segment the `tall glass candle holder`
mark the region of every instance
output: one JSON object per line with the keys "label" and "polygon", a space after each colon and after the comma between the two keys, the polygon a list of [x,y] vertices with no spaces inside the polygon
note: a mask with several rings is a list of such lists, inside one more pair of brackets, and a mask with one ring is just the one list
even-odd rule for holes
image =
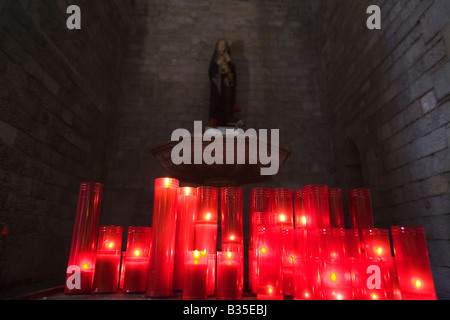
{"label": "tall glass candle holder", "polygon": [[249,250],[253,249],[253,238],[254,212],[272,212],[274,198],[272,189],[268,188],[252,188],[250,191],[250,210],[249,239]]}
{"label": "tall glass candle holder", "polygon": [[345,258],[345,238],[344,229],[340,228],[319,228],[315,229],[311,229],[307,230],[308,252],[310,257],[315,257],[323,259],[332,259]]}
{"label": "tall glass candle holder", "polygon": [[373,229],[374,227],[372,206],[371,199],[371,193],[370,189],[366,188],[355,188],[353,189],[349,189],[348,192],[349,210],[351,229]]}
{"label": "tall glass candle holder", "polygon": [[205,186],[203,187],[198,187],[197,190],[198,203],[197,212],[198,212],[195,230],[195,237],[194,246],[195,250],[209,252],[207,253],[216,255],[217,249],[217,239],[218,217],[218,188]]}
{"label": "tall glass candle holder", "polygon": [[211,222],[201,221],[203,222],[197,222],[196,225],[195,238],[195,242],[194,246],[195,250],[202,251],[215,254],[217,251],[217,227],[218,229],[217,221]]}
{"label": "tall glass candle holder", "polygon": [[294,293],[293,300],[322,300],[322,292],[321,271],[322,259],[318,258],[313,258],[298,256],[293,257],[293,264],[294,270],[293,275]]}
{"label": "tall glass candle holder", "polygon": [[94,276],[98,232],[100,213],[100,208],[103,190],[103,185],[99,183],[81,183],[79,189],[79,194],[72,240],[67,272],[66,283],[64,291],[65,294],[86,294],[91,292]]}
{"label": "tall glass candle holder", "polygon": [[330,228],[345,228],[344,212],[343,205],[342,193],[342,189],[338,188],[329,188],[329,201],[330,223]]}
{"label": "tall glass candle holder", "polygon": [[242,296],[242,262],[243,258],[242,253],[238,252],[217,252],[217,291],[216,298],[219,300],[240,300]]}
{"label": "tall glass candle holder", "polygon": [[383,274],[384,274],[383,263],[383,259],[370,257],[369,258],[360,259],[359,272],[354,273],[354,279],[355,283],[358,287],[358,289],[355,293],[355,300],[386,300],[386,295],[385,284]]}
{"label": "tall glass candle holder", "polygon": [[257,300],[284,300],[283,291],[282,255],[281,236],[281,232],[280,228],[276,227],[274,228],[259,228],[257,241],[258,261],[258,270],[259,268],[257,283]]}
{"label": "tall glass candle holder", "polygon": [[411,226],[393,226],[391,229],[395,258],[397,269],[399,285],[403,300],[436,300],[435,288],[431,270],[424,228]]}
{"label": "tall glass candle holder", "polygon": [[186,251],[185,254],[184,280],[182,296],[182,300],[207,300],[207,275],[208,255],[202,252],[198,251]]}
{"label": "tall glass candle holder", "polygon": [[130,226],[128,229],[127,244],[127,250],[124,258],[123,265],[125,265],[124,271],[123,290],[128,293],[137,293],[146,291],[147,286],[149,262],[152,240],[152,227],[134,226]]}
{"label": "tall glass candle holder", "polygon": [[152,247],[150,255],[150,261],[148,278],[147,293],[147,297],[168,297],[172,295],[173,289],[173,281],[174,259],[177,219],[177,201],[179,184],[178,180],[170,178],[160,178],[155,180],[155,189],[152,228]]}
{"label": "tall glass candle holder", "polygon": [[274,228],[276,221],[276,215],[272,212],[255,212],[253,222],[254,223],[253,230],[253,237],[255,246],[254,247],[252,253],[253,254],[252,259],[253,263],[251,264],[252,270],[251,274],[253,275],[251,290],[255,295],[257,292],[257,281],[259,273],[258,262],[258,258],[259,252],[257,246],[258,241],[259,237],[263,234],[263,230],[266,228]]}
{"label": "tall glass candle holder", "polygon": [[306,223],[305,227],[308,229],[321,228],[330,228],[329,203],[328,186],[324,185],[308,185],[303,188],[303,195],[305,203],[305,207]]}
{"label": "tall glass candle holder", "polygon": [[305,300],[309,297],[307,289],[307,279],[306,272],[307,268],[306,263],[306,257],[296,256],[293,259],[293,281],[294,293],[293,300]]}
{"label": "tall glass candle holder", "polygon": [[382,260],[382,271],[383,281],[385,289],[386,297],[387,300],[402,300],[401,291],[399,287],[397,271],[394,257],[384,257]]}
{"label": "tall glass candle holder", "polygon": [[214,187],[207,186],[197,187],[198,206],[197,213],[198,211],[197,222],[218,222],[218,188]]}
{"label": "tall glass candle holder", "polygon": [[352,280],[351,267],[350,262],[346,259],[323,259],[321,265],[321,269],[320,276],[322,284],[322,300],[353,300]]}
{"label": "tall glass candle holder", "polygon": [[238,244],[243,244],[243,190],[239,187],[221,188],[221,240],[222,246]]}
{"label": "tall glass candle holder", "polygon": [[296,229],[292,228],[281,228],[281,234],[282,256],[282,261],[283,283],[283,291],[284,295],[290,296],[294,296],[293,279],[293,258],[299,254],[299,248],[296,241]]}
{"label": "tall glass candle holder", "polygon": [[254,288],[254,273],[256,262],[254,258],[254,240],[255,212],[272,212],[273,204],[273,193],[272,189],[268,188],[252,188],[250,191],[250,209],[249,213],[250,217],[249,230],[249,239],[248,252],[249,262],[248,266],[249,274],[249,286],[251,289]]}
{"label": "tall glass candle holder", "polygon": [[307,224],[306,221],[305,206],[305,202],[302,189],[299,189],[294,191],[294,210],[295,224],[295,228],[305,228]]}
{"label": "tall glass candle holder", "polygon": [[121,251],[123,231],[123,227],[117,226],[103,226],[99,228],[99,234],[97,248],[95,273],[93,287],[93,292],[98,293],[115,293],[118,289],[120,271]]}
{"label": "tall glass candle holder", "polygon": [[360,259],[361,257],[361,245],[360,234],[358,229],[344,229],[345,240],[346,256],[347,258],[351,258]]}
{"label": "tall glass candle holder", "polygon": [[389,229],[378,229],[374,228],[372,229],[361,229],[360,231],[364,254],[368,258],[380,258],[391,257],[391,249],[389,237]]}
{"label": "tall glass candle holder", "polygon": [[178,189],[177,218],[177,232],[174,263],[174,276],[173,280],[174,290],[182,290],[184,278],[184,251],[194,251],[195,227],[197,216],[197,207],[198,203],[197,194],[197,188],[184,187]]}
{"label": "tall glass candle holder", "polygon": [[277,214],[277,220],[276,222],[278,226],[283,227],[294,228],[293,207],[292,190],[285,188],[277,188],[273,189],[274,197],[273,208],[273,212]]}
{"label": "tall glass candle holder", "polygon": [[207,253],[204,251],[202,251],[202,254],[207,254],[207,260],[208,258],[207,267],[207,296],[212,296],[215,294],[216,290],[216,285],[217,265],[217,252],[213,254]]}

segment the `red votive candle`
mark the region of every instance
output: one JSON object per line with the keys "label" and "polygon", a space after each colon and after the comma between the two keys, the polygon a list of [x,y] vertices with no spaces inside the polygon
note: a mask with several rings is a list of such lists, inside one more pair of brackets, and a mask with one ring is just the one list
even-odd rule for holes
{"label": "red votive candle", "polygon": [[273,193],[272,189],[268,188],[252,188],[250,191],[250,208],[249,239],[248,253],[249,261],[248,267],[249,273],[249,286],[251,290],[256,292],[254,286],[254,272],[256,264],[256,260],[254,258],[254,240],[255,212],[272,212],[273,204]]}
{"label": "red votive candle", "polygon": [[146,292],[149,263],[149,259],[152,241],[152,228],[148,227],[130,226],[128,229],[127,246],[127,250],[123,264],[125,264],[123,290],[128,293]]}
{"label": "red votive candle", "polygon": [[[243,232],[243,190],[239,187],[221,188],[221,247],[222,251],[227,252],[240,253],[242,258],[244,253]],[[241,278],[239,282],[239,287],[242,292],[243,288],[243,281],[244,265],[242,260],[240,263],[241,273],[240,271]]]}
{"label": "red votive candle", "polygon": [[277,214],[277,218],[276,222],[277,226],[284,227],[293,228],[294,226],[292,194],[292,190],[284,188],[277,188],[273,189],[274,197],[273,208],[273,212]]}
{"label": "red votive candle", "polygon": [[257,281],[259,272],[258,263],[258,255],[259,253],[256,247],[257,245],[258,239],[262,233],[261,229],[264,229],[270,227],[275,227],[276,215],[271,212],[255,212],[253,222],[254,226],[253,227],[253,231],[254,247],[252,251],[253,255],[252,271],[253,279],[251,289],[254,294],[258,293],[257,292]]}
{"label": "red votive candle", "polygon": [[218,222],[218,188],[206,186],[202,186],[197,188],[198,204],[198,208],[197,210],[198,214],[197,218],[197,222]]}
{"label": "red votive candle", "polygon": [[194,246],[195,250],[209,252],[207,253],[216,255],[217,247],[217,239],[218,217],[218,189],[214,187],[205,187],[197,187],[198,206],[197,211],[198,212],[195,230],[195,237]]}
{"label": "red votive candle", "polygon": [[66,282],[64,294],[87,294],[91,292],[93,282],[96,256],[96,249],[99,223],[101,199],[102,199],[103,185],[99,183],[81,183],[79,189],[79,194],[70,253],[68,264]]}
{"label": "red votive candle", "polygon": [[385,229],[361,229],[360,231],[362,239],[363,250],[366,258],[380,258],[382,259],[386,257],[391,257],[391,250],[389,238],[389,230]]}
{"label": "red votive candle", "polygon": [[386,299],[391,300],[400,300],[402,299],[398,281],[398,278],[395,261],[395,258],[391,257],[384,257],[382,260],[383,282],[385,287]]}
{"label": "red votive candle", "polygon": [[344,212],[343,208],[342,189],[338,188],[329,188],[329,201],[330,223],[330,228],[345,228]]}
{"label": "red votive candle", "polygon": [[307,230],[308,252],[309,257],[316,257],[324,259],[330,259],[345,258],[345,238],[344,229],[340,228],[319,228],[315,229],[311,229]]}
{"label": "red votive candle", "polygon": [[322,262],[320,276],[322,284],[322,300],[353,300],[352,280],[351,267],[350,262],[346,259],[324,259]]}
{"label": "red votive candle", "polygon": [[293,300],[322,300],[322,286],[320,273],[322,260],[318,258],[310,258],[298,256],[293,257],[293,267],[294,269],[293,273],[294,295]]}
{"label": "red votive candle", "polygon": [[307,229],[322,228],[330,228],[329,203],[328,187],[325,185],[308,185],[303,188],[303,195],[305,203],[305,209],[306,221],[305,226]]}
{"label": "red votive candle", "polygon": [[282,258],[283,284],[283,291],[284,295],[290,296],[294,296],[293,281],[293,258],[299,254],[299,249],[296,242],[296,229],[292,228],[281,228]]}
{"label": "red votive candle", "polygon": [[242,265],[243,257],[241,252],[217,252],[217,291],[216,298],[219,300],[240,300],[242,296],[242,286],[241,282],[242,278]]}
{"label": "red votive candle", "polygon": [[254,212],[273,212],[273,204],[274,198],[272,189],[266,188],[252,188],[250,191],[250,214],[249,237],[249,249],[252,250],[254,242],[253,240]]}
{"label": "red votive candle", "polygon": [[242,188],[237,187],[221,188],[221,240],[222,246],[238,244],[243,244],[243,193]]}
{"label": "red votive candle", "polygon": [[182,298],[184,300],[207,300],[207,274],[208,256],[206,253],[198,251],[186,251],[185,254],[184,280]]}
{"label": "red votive candle", "polygon": [[360,259],[361,257],[361,244],[359,230],[357,229],[344,229],[346,248],[346,256],[347,258],[351,258]]}
{"label": "red votive candle", "polygon": [[348,192],[349,210],[351,229],[373,229],[374,227],[372,207],[371,198],[371,193],[370,189],[366,188],[355,188],[353,189],[349,189]]}
{"label": "red votive candle", "polygon": [[209,223],[205,222],[199,222],[196,224],[195,241],[195,249],[201,251],[205,251],[211,253],[215,253],[217,250],[217,222],[213,222]]}
{"label": "red votive candle", "polygon": [[172,296],[173,284],[174,257],[177,221],[177,202],[179,181],[171,178],[160,178],[155,180],[155,189],[152,228],[152,247],[150,255],[150,259],[147,290],[147,297],[167,297]]}
{"label": "red votive candle", "polygon": [[174,276],[173,280],[174,290],[182,290],[182,286],[184,281],[184,252],[194,250],[195,231],[195,227],[197,216],[197,188],[183,187],[178,190],[177,217],[177,231],[174,267]]}
{"label": "red votive candle", "polygon": [[293,260],[293,283],[294,293],[293,300],[307,300],[309,297],[307,289],[307,282],[306,269],[307,271],[306,262],[306,258],[299,256],[294,256],[292,260]]}
{"label": "red votive candle", "polygon": [[386,294],[384,277],[383,260],[379,258],[375,258],[369,257],[360,260],[360,270],[354,274],[355,279],[354,279],[358,286],[359,290],[355,291],[355,300],[386,300]]}
{"label": "red votive candle", "polygon": [[271,228],[258,228],[257,248],[258,266],[257,293],[257,300],[284,300],[283,291],[282,255],[281,236],[281,231],[279,227]]}
{"label": "red votive candle", "polygon": [[[211,254],[207,253],[207,258],[208,259],[207,266],[207,296],[212,296],[215,294],[216,288],[216,283],[217,263],[217,253],[213,254]],[[202,253],[206,253],[206,252],[203,251]]]}
{"label": "red votive candle", "polygon": [[294,191],[294,208],[295,224],[295,228],[305,228],[306,226],[305,202],[304,199],[303,194],[303,190],[299,189]]}
{"label": "red votive candle", "polygon": [[95,273],[93,287],[93,292],[98,293],[113,293],[117,291],[119,282],[122,240],[123,232],[123,227],[117,226],[103,226],[99,228],[99,234],[97,248]]}
{"label": "red votive candle", "polygon": [[411,226],[392,226],[391,230],[393,241],[393,245],[396,264],[399,284],[403,300],[437,300],[435,288],[430,265],[426,240],[425,235],[424,228]]}

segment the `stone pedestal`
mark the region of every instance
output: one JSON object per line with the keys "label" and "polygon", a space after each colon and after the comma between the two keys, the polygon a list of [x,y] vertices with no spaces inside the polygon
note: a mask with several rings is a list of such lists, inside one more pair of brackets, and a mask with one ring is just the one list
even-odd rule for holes
{"label": "stone pedestal", "polygon": [[[237,164],[237,156],[236,139],[234,147],[234,164],[226,164],[227,154],[227,135],[222,128],[218,128],[216,135],[222,135],[223,147],[223,164],[205,164],[203,160],[201,164],[194,164],[195,153],[200,151],[200,149],[196,150],[194,144],[195,138],[202,139],[202,137],[191,135],[191,164],[185,164],[175,165],[171,157],[172,149],[180,143],[178,142],[167,142],[154,147],[151,151],[170,177],[176,178],[185,183],[222,187],[231,186],[238,186],[253,183],[261,182],[271,177],[261,175],[261,169],[269,165],[264,165],[258,160],[256,164],[250,164],[249,148],[251,143],[259,144],[259,137],[250,138],[255,140],[245,139],[245,164]],[[286,147],[279,146],[279,166],[280,169],[292,152]],[[201,141],[201,156],[206,148],[210,145],[211,141],[197,140]],[[270,153],[270,142],[267,142],[267,149]]]}

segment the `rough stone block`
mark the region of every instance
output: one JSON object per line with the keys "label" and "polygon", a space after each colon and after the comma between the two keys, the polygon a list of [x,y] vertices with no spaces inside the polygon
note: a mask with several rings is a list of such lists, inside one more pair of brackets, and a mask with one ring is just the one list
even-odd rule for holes
{"label": "rough stone block", "polygon": [[434,88],[437,100],[443,100],[446,96],[450,95],[450,62],[449,62],[436,71],[434,75],[433,74],[434,80]]}

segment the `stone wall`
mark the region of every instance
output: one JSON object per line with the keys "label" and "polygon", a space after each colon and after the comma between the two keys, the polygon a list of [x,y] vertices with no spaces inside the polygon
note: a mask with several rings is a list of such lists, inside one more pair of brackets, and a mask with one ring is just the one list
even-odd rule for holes
{"label": "stone wall", "polygon": [[[416,225],[425,226],[436,289],[441,298],[450,298],[450,256],[450,148],[450,83],[449,42],[450,4],[447,0],[413,1],[388,0],[384,1],[323,1],[315,1],[316,25],[320,44],[323,103],[330,126],[335,163],[332,174],[337,185],[351,187],[347,163],[349,145],[354,143],[358,148],[363,185],[372,188],[375,224],[379,227],[388,227],[394,225]],[[366,28],[366,8],[372,4],[378,4],[382,11],[382,29],[370,31]]]}
{"label": "stone wall", "polygon": [[[79,184],[83,181],[104,181],[106,174],[104,166],[112,133],[114,116],[121,90],[121,65],[127,40],[127,14],[131,1],[35,1],[22,0],[18,1],[0,1],[0,98],[0,220],[9,226],[9,236],[0,241],[0,296],[11,296],[25,292],[63,284],[68,260],[74,222]],[[66,9],[72,2],[82,7],[82,30],[69,31],[66,26]]]}

